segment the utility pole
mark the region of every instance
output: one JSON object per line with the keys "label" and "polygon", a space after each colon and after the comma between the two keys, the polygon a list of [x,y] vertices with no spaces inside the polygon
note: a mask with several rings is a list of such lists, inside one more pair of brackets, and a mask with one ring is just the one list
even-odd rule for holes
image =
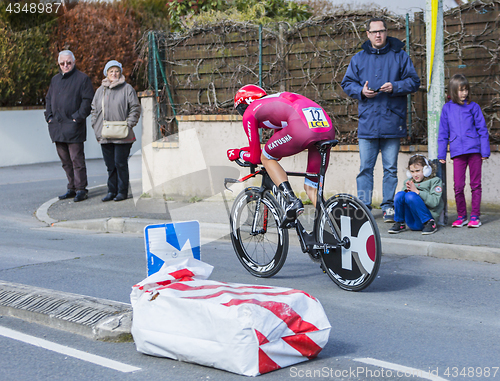
{"label": "utility pole", "polygon": [[446,170],[446,166],[439,163],[437,158],[438,150],[437,140],[439,128],[439,124],[442,108],[445,102],[444,96],[445,92],[444,59],[444,35],[443,4],[443,0],[426,0],[426,10],[425,14],[426,28],[426,39],[427,83],[427,115],[428,137],[428,158],[434,164],[437,169],[437,175],[443,180],[443,198],[445,202],[445,212],[441,217],[439,223],[447,224]]}
{"label": "utility pole", "polygon": [[443,7],[442,0],[426,0],[426,11],[425,15],[426,21],[427,71],[427,108],[428,130],[428,154],[431,161],[437,160],[437,138],[441,111],[444,104],[444,91],[445,87],[444,78],[444,58],[443,17]]}

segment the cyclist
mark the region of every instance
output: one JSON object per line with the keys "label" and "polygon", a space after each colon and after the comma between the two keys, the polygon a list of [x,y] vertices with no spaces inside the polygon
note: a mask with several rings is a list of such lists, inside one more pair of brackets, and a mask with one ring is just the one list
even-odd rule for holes
{"label": "cyclist", "polygon": [[[331,140],[335,138],[335,130],[330,118],[318,104],[303,96],[295,93],[285,92],[269,95],[261,87],[254,85],[245,85],[235,95],[234,106],[243,118],[243,126],[249,142],[249,146],[238,149],[231,149],[227,151],[228,158],[233,161],[239,159],[255,164],[263,164],[271,179],[276,184],[286,197],[287,205],[281,227],[285,227],[292,222],[305,210],[301,200],[296,197],[289,183],[287,174],[278,162],[281,158],[295,155],[307,149],[308,153],[308,162],[306,172],[310,174],[318,174],[321,163],[321,156],[314,143],[323,140]],[[305,180],[304,188],[310,200],[315,205],[318,184],[316,178],[308,176]],[[258,128],[275,129],[274,134],[261,150]],[[329,153],[328,153],[326,166],[328,165]]]}

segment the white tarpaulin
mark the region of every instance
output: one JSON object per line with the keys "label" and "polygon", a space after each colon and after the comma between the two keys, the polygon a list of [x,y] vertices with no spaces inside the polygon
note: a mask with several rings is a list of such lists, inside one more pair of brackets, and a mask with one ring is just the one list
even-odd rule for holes
{"label": "white tarpaulin", "polygon": [[171,358],[217,368],[249,376],[254,376],[304,361],[316,357],[327,343],[331,327],[320,302],[303,291],[286,288],[228,283],[207,280],[213,267],[190,257],[166,263],[159,271],[133,287],[131,298],[133,309],[133,320],[132,333],[138,351],[151,355]]}

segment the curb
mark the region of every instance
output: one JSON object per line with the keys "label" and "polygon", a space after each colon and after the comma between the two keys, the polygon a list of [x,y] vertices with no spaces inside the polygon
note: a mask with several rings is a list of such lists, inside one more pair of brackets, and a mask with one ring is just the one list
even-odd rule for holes
{"label": "curb", "polygon": [[[426,256],[444,259],[457,259],[491,263],[495,264],[500,263],[500,249],[482,246],[471,246],[442,243],[418,241],[390,238],[382,238],[383,254],[390,255],[407,255]],[[65,228],[91,230],[110,233],[143,233],[144,229],[147,225],[161,223],[160,221],[154,221],[142,219],[128,218],[110,218],[108,219],[103,219],[68,221],[64,221],[53,223],[50,226]],[[212,223],[206,223],[200,222],[201,238],[210,241],[222,239],[230,239],[229,234],[230,233],[228,224]]]}
{"label": "curb", "polygon": [[[392,255],[407,255],[426,256],[445,259],[451,259],[468,260],[496,264],[500,263],[500,249],[483,246],[473,246],[431,242],[417,241],[393,238],[382,238],[383,254]],[[163,221],[132,218],[106,218],[86,220],[64,221],[58,221],[51,218],[48,214],[48,210],[52,204],[58,201],[57,197],[43,204],[36,212],[36,217],[50,226],[55,227],[96,231],[107,233],[130,233],[143,234],[145,227],[152,224],[164,223]],[[222,239],[229,240],[229,224],[200,222],[201,239],[208,242]],[[97,188],[103,185],[92,187]]]}
{"label": "curb", "polygon": [[[146,226],[151,225],[165,223],[164,221],[133,218],[114,217],[112,218],[106,218],[85,220],[63,221],[51,223],[50,226],[52,227],[89,230],[107,233],[130,233],[143,234]],[[227,224],[200,222],[200,231],[202,239],[211,241],[221,239],[229,238],[229,225]]]}
{"label": "curb", "polygon": [[0,315],[15,317],[33,323],[42,324],[54,328],[85,336],[94,340],[113,341],[131,341],[132,309],[130,304],[92,297],[8,282],[0,281]]}
{"label": "curb", "polygon": [[471,246],[432,242],[414,241],[390,238],[382,238],[383,253],[391,255],[407,255],[426,256],[444,259],[452,259],[476,261],[496,264],[500,263],[500,249],[482,246]]}
{"label": "curb", "polygon": [[[51,199],[43,204],[36,210],[35,215],[37,219],[49,225],[59,222],[59,221],[52,218],[48,215],[48,211],[50,207],[58,201],[60,200],[58,199],[60,198],[56,197]],[[100,188],[105,186],[107,185],[104,184],[86,188],[89,190]]]}
{"label": "curb", "polygon": [[[164,221],[134,218],[116,217],[84,220],[64,221],[59,221],[52,218],[48,215],[48,209],[60,199],[56,197],[41,205],[36,211],[35,215],[38,220],[45,223],[51,227],[55,227],[96,231],[106,233],[130,233],[143,234],[146,226],[154,224],[164,223]],[[206,241],[212,241],[220,239],[229,239],[229,224],[207,223],[200,222],[201,238]],[[87,189],[95,189],[106,185],[99,185]]]}
{"label": "curb", "polygon": [[35,215],[36,215],[37,219],[50,225],[59,221],[53,219],[48,215],[48,211],[51,206],[60,199],[56,197],[41,205],[36,211]]}

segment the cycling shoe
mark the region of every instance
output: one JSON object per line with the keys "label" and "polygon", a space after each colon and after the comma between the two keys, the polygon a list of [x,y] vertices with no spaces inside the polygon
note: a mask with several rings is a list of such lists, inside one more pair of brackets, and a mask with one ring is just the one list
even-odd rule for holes
{"label": "cycling shoe", "polygon": [[287,228],[292,227],[291,224],[292,223],[304,212],[304,207],[302,202],[300,199],[296,198],[297,199],[292,200],[287,206],[285,210],[285,215],[281,223],[280,224],[280,228]]}

